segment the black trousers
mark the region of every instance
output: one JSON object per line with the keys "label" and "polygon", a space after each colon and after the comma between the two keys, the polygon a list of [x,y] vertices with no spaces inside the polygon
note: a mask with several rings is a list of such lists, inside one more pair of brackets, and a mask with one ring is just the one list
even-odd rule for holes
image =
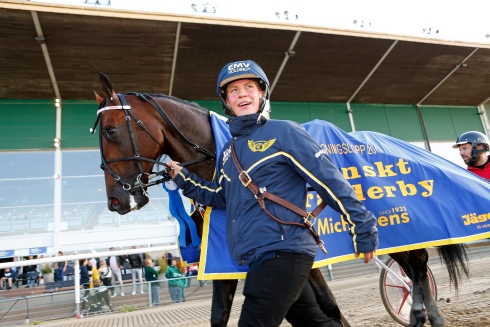
{"label": "black trousers", "polygon": [[115,291],[113,286],[112,288],[112,282],[111,278],[102,278],[101,280],[103,285],[107,287],[110,291],[112,296],[113,294],[114,296]]}
{"label": "black trousers", "polygon": [[[88,303],[88,297],[90,293],[90,285],[88,284],[83,284],[82,287],[84,288],[79,291],[83,292],[83,299],[81,303],[83,305],[81,306],[82,310],[86,310],[85,309]],[[90,305],[89,306],[90,308]]]}
{"label": "black trousers", "polygon": [[249,326],[258,327],[272,327],[279,326],[284,318],[294,326],[303,327],[313,326],[318,327],[343,327],[324,314],[317,303],[313,290],[308,282],[308,276],[313,264],[313,258],[302,254],[283,252],[277,252],[275,257],[265,261],[254,270],[247,272],[243,293],[245,297],[238,326],[243,327]]}

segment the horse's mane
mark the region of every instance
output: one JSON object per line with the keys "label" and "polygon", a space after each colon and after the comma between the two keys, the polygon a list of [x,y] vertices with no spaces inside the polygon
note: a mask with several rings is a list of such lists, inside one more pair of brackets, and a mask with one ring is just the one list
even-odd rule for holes
{"label": "horse's mane", "polygon": [[152,97],[157,98],[163,98],[168,100],[177,102],[204,115],[209,116],[209,110],[199,105],[198,103],[192,102],[185,100],[172,96],[160,93],[158,93],[154,94],[146,93]]}

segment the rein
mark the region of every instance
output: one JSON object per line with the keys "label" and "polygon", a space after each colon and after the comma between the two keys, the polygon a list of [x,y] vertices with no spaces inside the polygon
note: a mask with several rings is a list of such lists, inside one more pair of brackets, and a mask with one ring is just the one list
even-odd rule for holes
{"label": "rein", "polygon": [[[97,118],[90,132],[94,134],[102,113],[109,110],[123,110],[125,114],[125,118],[127,122],[134,153],[134,157],[125,157],[106,160],[103,155],[102,142],[102,133],[99,133],[99,141],[101,157],[101,164],[100,168],[107,170],[116,181],[120,183],[125,191],[130,191],[137,188],[141,188],[144,194],[148,196],[144,188],[162,183],[171,179],[165,163],[160,161],[162,156],[157,160],[152,159],[140,156],[134,135],[131,120],[133,119],[137,124],[144,131],[160,146],[157,140],[148,130],[141,120],[137,119],[130,110],[131,106],[126,103],[125,95],[134,95],[141,100],[145,101],[150,104],[176,133],[176,134],[197,151],[205,154],[206,156],[188,161],[180,164],[183,167],[207,160],[216,158],[215,154],[202,147],[197,144],[192,142],[177,128],[157,101],[150,94],[128,93],[124,95],[117,94],[121,105],[115,106],[104,106],[107,100],[106,99],[101,103],[97,112]],[[130,161],[135,160],[139,169],[139,173],[133,185],[124,181],[109,167],[108,163],[123,161]],[[163,165],[164,169],[157,172],[150,173],[145,173],[141,165],[141,161],[151,162],[158,165]],[[148,177],[148,183],[144,183],[141,178],[146,174]],[[152,180],[159,176],[164,177],[156,180]]]}

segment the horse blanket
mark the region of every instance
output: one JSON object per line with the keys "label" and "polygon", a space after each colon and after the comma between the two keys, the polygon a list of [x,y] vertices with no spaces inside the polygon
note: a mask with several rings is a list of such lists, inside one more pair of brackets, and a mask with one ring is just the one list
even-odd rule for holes
{"label": "horse blanket", "polygon": [[[345,178],[350,182],[358,197],[377,218],[380,244],[376,254],[385,254],[429,247],[468,242],[490,237],[490,183],[459,166],[426,150],[386,135],[374,132],[346,132],[326,121],[314,120],[302,125],[320,144],[324,153],[330,156]],[[205,217],[198,279],[243,279],[248,270],[248,266],[239,266],[231,259],[225,236],[226,218],[223,210],[208,208]],[[327,207],[318,217],[314,227],[323,240],[328,253],[318,250],[314,265],[316,267],[354,259],[353,247],[347,223],[339,213]],[[215,113],[210,113],[218,154],[230,136],[225,118]],[[315,192],[310,192],[307,201],[307,209],[314,210],[319,199]]]}

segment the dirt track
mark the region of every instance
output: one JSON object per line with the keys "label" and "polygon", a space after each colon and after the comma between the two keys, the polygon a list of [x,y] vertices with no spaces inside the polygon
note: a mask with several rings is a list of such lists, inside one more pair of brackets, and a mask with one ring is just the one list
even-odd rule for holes
{"label": "dirt track", "polygon": [[[436,279],[438,293],[437,298],[437,304],[444,314],[447,321],[446,327],[490,327],[490,247],[486,246],[474,254],[470,250],[470,279],[465,278],[460,286],[458,295],[454,292],[454,287],[450,288],[447,271],[440,263],[438,256],[432,256],[429,261],[429,265]],[[352,327],[368,326],[377,327],[397,327],[401,326],[390,317],[382,303],[378,283],[378,275],[371,274],[359,277],[342,279],[331,281],[329,284],[336,297],[342,312]]]}
{"label": "dirt track", "polygon": [[[460,286],[459,294],[455,295],[454,288],[450,289],[446,269],[440,264],[438,255],[431,255],[429,265],[435,277],[438,290],[438,304],[445,316],[447,321],[446,327],[490,327],[490,308],[490,241],[485,246],[469,249],[470,265],[470,279],[465,279]],[[381,301],[378,283],[379,275],[373,266],[357,263],[334,272],[335,280],[328,282],[337,299],[343,313],[352,327],[401,327],[388,314]],[[74,319],[66,319],[57,322],[42,324],[48,326],[56,326],[91,327],[95,326],[178,327],[188,326],[197,327],[209,327],[209,315],[211,308],[211,299],[204,300],[190,301],[176,305],[170,305],[127,313],[120,313],[101,316],[92,316],[82,320]],[[228,327],[237,327],[243,296],[239,282],[239,290],[235,298]],[[281,327],[286,327],[291,325],[284,321]]]}

